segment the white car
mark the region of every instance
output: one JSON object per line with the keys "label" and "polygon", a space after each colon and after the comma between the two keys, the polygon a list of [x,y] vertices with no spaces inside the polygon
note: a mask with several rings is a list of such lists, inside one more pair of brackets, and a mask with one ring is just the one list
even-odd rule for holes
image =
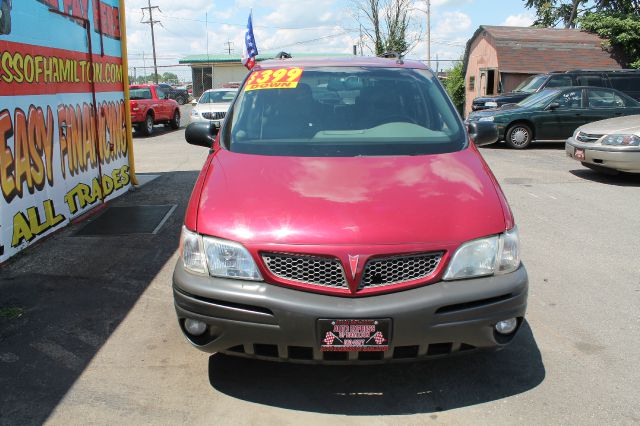
{"label": "white car", "polygon": [[585,166],[598,171],[605,169],[633,173],[640,173],[640,115],[632,115],[593,122],[580,127],[575,131],[573,136],[566,141],[566,155],[580,162]]}
{"label": "white car", "polygon": [[220,89],[213,89],[205,91],[198,100],[193,102],[194,106],[190,116],[190,122],[216,121],[221,122],[223,121],[230,106],[231,102],[236,96],[238,89],[230,88],[224,88]]}

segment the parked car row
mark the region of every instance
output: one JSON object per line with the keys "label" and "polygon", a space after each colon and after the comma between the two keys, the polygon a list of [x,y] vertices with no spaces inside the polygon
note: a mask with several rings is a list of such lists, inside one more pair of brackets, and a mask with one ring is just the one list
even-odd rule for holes
{"label": "parked car row", "polygon": [[614,89],[610,89],[594,87],[571,87],[565,88],[545,89],[530,96],[516,104],[507,104],[497,108],[473,112],[469,116],[466,122],[493,122],[497,128],[500,141],[504,140],[510,147],[517,149],[527,148],[534,141],[563,141],[570,137],[579,126],[595,121],[621,116],[640,114],[640,103],[627,95]]}
{"label": "parked car row", "polygon": [[472,101],[472,110],[476,111],[500,107],[506,104],[521,102],[530,95],[540,92],[546,89],[577,86],[590,86],[616,89],[640,101],[640,70],[612,70],[608,71],[596,70],[573,70],[575,71],[556,72],[531,76],[522,82],[511,92],[497,95],[477,97]]}

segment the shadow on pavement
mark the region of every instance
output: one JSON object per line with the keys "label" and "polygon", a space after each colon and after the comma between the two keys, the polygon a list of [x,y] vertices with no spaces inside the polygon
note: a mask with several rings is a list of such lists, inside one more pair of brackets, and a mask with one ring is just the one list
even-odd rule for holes
{"label": "shadow on pavement", "polygon": [[186,127],[184,124],[181,124],[181,127],[177,129],[171,129],[170,127],[163,125],[155,125],[154,128],[153,134],[146,136],[139,132],[134,130],[133,133],[134,143],[136,139],[151,139],[156,137],[170,134],[174,132],[177,132]]}
{"label": "shadow on pavement", "polygon": [[640,187],[640,174],[622,173],[615,174],[615,170],[611,172],[607,171],[597,171],[586,168],[580,169],[570,170],[570,173],[579,178],[603,184],[619,186]]}
{"label": "shadow on pavement", "polygon": [[539,385],[545,379],[545,369],[537,346],[529,325],[525,322],[518,335],[506,349],[498,352],[481,353],[409,364],[391,364],[375,366],[339,366],[299,365],[235,358],[220,354],[213,354],[209,360],[209,379],[213,388],[230,396],[255,403],[294,410],[322,413],[348,415],[394,415],[437,412],[484,403],[525,392]]}
{"label": "shadow on pavement", "polygon": [[497,142],[492,144],[480,147],[480,149],[505,150],[511,150],[519,152],[525,151],[546,150],[565,150],[565,142],[534,142],[527,148],[523,150],[516,150],[509,147],[506,143],[502,142]]}
{"label": "shadow on pavement", "polygon": [[22,315],[17,318],[0,317],[0,424],[41,424],[45,421],[96,354],[132,308],[157,274],[177,250],[181,226],[188,199],[198,171],[164,173],[141,189],[129,193],[109,204],[115,206],[159,204],[178,204],[177,208],[156,235],[96,236],[85,237],[73,236],[85,223],[74,225],[18,255],[0,269],[0,308],[14,307],[21,310]]}

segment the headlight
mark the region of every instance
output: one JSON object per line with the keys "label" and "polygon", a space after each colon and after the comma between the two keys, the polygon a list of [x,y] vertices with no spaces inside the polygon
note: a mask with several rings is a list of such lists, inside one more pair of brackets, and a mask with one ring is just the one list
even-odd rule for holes
{"label": "headlight", "polygon": [[484,122],[493,122],[494,120],[494,116],[484,116],[486,117],[482,117],[477,121]]}
{"label": "headlight", "polygon": [[185,269],[200,274],[208,273],[213,276],[229,278],[255,280],[263,280],[251,255],[241,244],[212,237],[204,237],[190,231],[183,227],[182,232],[180,252]]}
{"label": "headlight", "polygon": [[485,102],[484,106],[494,108],[498,106],[497,102],[493,101],[492,101]]}
{"label": "headlight", "polygon": [[456,251],[450,262],[446,272],[443,278],[445,280],[452,280],[491,275],[496,274],[504,274],[515,271],[520,266],[519,245],[519,241],[517,228],[515,227],[510,230],[498,236],[489,237],[471,241],[464,244]]}
{"label": "headlight", "polygon": [[240,279],[257,280],[263,280],[252,257],[246,249],[241,244],[211,237],[203,237],[205,251],[209,269],[209,273],[214,276]]}
{"label": "headlight", "polygon": [[185,269],[189,270],[189,271],[203,274],[206,273],[206,264],[204,254],[203,244],[201,236],[186,229],[187,228],[183,226],[180,245],[180,253]]}
{"label": "headlight", "polygon": [[191,116],[196,117],[200,116],[199,115],[199,114],[198,110],[194,109],[191,112]]}
{"label": "headlight", "polygon": [[621,146],[640,146],[640,137],[635,135],[627,134],[623,134],[619,135],[608,135],[604,137],[601,143],[604,145]]}

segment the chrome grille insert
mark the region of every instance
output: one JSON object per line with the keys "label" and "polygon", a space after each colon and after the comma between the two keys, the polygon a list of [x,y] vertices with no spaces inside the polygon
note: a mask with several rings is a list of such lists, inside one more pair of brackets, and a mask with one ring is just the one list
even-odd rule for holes
{"label": "chrome grille insert", "polygon": [[441,251],[436,253],[427,253],[411,255],[404,255],[381,258],[373,258],[368,261],[360,285],[360,289],[367,288],[372,288],[385,286],[402,283],[424,278],[432,274],[438,266],[444,254]]}
{"label": "chrome grille insert", "polygon": [[221,120],[225,118],[226,114],[226,112],[202,112],[202,117],[209,120]]}
{"label": "chrome grille insert", "polygon": [[349,289],[341,263],[338,259],[327,257],[304,255],[298,255],[279,253],[264,253],[262,256],[264,262],[269,271],[276,277],[292,281],[326,287]]}
{"label": "chrome grille insert", "polygon": [[584,143],[593,143],[600,139],[600,138],[605,135],[592,134],[588,134],[583,132],[579,132],[576,136],[576,140],[577,140]]}

